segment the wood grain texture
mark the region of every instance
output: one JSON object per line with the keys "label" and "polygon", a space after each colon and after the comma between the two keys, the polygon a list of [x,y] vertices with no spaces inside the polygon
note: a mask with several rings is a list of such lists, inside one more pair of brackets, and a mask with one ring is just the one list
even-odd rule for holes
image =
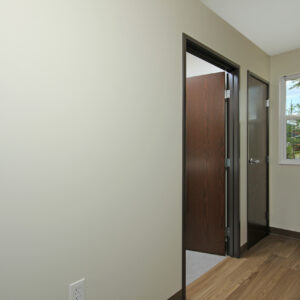
{"label": "wood grain texture", "polygon": [[228,257],[204,275],[199,278],[187,287],[186,296],[186,300],[217,299],[228,299],[235,300],[242,299],[287,300],[300,300],[300,240],[276,235],[270,235],[262,240],[247,252],[243,257],[239,259]]}
{"label": "wood grain texture", "polygon": [[187,78],[186,85],[186,185],[187,195],[185,245],[186,249],[223,255],[225,254],[225,239],[224,235],[225,225],[225,170],[224,166],[225,152],[225,103],[224,99],[225,79],[225,72],[221,72],[212,74]]}

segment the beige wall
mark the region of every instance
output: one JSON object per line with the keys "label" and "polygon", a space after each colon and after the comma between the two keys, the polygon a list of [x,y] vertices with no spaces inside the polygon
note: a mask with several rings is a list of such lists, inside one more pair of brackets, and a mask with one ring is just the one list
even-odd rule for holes
{"label": "beige wall", "polygon": [[279,165],[279,134],[279,80],[281,76],[300,73],[300,49],[293,51],[271,57],[271,92],[270,123],[270,225],[272,226],[289,230],[300,231],[300,198],[299,194],[300,172],[300,166],[296,165],[292,166],[288,165]]}
{"label": "beige wall", "polygon": [[1,253],[0,258],[0,280],[1,300],[67,300],[68,284],[85,276],[87,281],[87,300],[148,300],[165,299],[181,288],[181,209],[182,67],[182,32],[186,33],[241,65],[240,109],[241,115],[241,243],[246,242],[246,73],[248,69],[269,80],[269,57],[204,6],[197,0],[152,0],[105,1],[85,0],[2,0],[0,6],[0,132],[1,148],[0,186],[1,196],[0,223]]}

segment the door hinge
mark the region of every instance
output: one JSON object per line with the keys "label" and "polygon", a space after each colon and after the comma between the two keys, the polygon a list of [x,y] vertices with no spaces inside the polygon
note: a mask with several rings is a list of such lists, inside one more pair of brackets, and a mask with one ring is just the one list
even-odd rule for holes
{"label": "door hinge", "polygon": [[266,107],[270,107],[270,100],[268,98],[266,101]]}
{"label": "door hinge", "polygon": [[230,228],[229,227],[225,227],[225,241],[228,241],[229,240],[231,235]]}
{"label": "door hinge", "polygon": [[266,162],[269,163],[269,156],[266,156]]}
{"label": "door hinge", "polygon": [[230,90],[225,90],[224,96],[225,100],[230,98]]}
{"label": "door hinge", "polygon": [[225,161],[225,168],[230,168],[231,166],[231,162],[230,158],[226,158]]}

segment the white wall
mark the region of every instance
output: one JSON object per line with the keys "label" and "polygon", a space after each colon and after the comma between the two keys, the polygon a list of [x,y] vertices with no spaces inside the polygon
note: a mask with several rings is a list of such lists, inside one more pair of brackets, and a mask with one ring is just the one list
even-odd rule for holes
{"label": "white wall", "polygon": [[279,160],[279,80],[281,76],[300,73],[300,49],[271,57],[271,91],[270,122],[270,226],[300,232],[300,197],[299,190],[300,166],[280,165]]}
{"label": "white wall", "polygon": [[241,243],[246,241],[246,75],[247,68],[269,80],[269,57],[197,0],[153,0],[103,1],[87,0],[2,0],[0,4],[0,177],[1,207],[0,211],[1,265],[0,282],[1,300],[67,300],[67,285],[84,276],[87,280],[87,300],[142,300],[165,299],[181,288],[181,241],[182,77],[182,32],[186,33],[241,65],[240,111],[241,117]]}
{"label": "white wall", "polygon": [[193,55],[189,53],[186,53],[186,77],[188,78],[196,76],[204,75],[209,74],[220,72],[224,72],[225,71],[221,69]]}

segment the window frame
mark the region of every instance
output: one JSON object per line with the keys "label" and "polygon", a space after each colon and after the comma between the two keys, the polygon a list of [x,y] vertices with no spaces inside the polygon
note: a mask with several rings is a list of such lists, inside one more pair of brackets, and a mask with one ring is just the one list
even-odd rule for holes
{"label": "window frame", "polygon": [[281,76],[279,82],[279,164],[284,165],[300,165],[300,159],[288,159],[286,156],[286,81],[291,80],[300,79],[300,73],[296,73],[296,74]]}

